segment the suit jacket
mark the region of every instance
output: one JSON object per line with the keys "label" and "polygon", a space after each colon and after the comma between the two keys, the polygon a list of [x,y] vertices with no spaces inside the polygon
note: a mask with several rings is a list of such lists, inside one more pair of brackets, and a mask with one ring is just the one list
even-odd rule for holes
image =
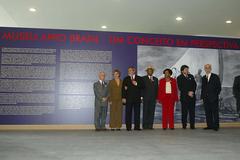
{"label": "suit jacket", "polygon": [[201,99],[205,100],[207,99],[211,102],[213,102],[217,100],[218,100],[220,92],[221,92],[221,83],[218,75],[217,75],[213,73],[211,73],[211,76],[208,82],[206,75],[202,77],[202,86],[201,95]]}
{"label": "suit jacket", "polygon": [[119,87],[117,84],[115,80],[114,79],[110,81],[109,82],[108,86],[109,92],[109,99],[110,103],[112,101],[118,100],[116,101],[121,100],[122,100],[122,80],[120,80],[120,82]]}
{"label": "suit jacket", "polygon": [[236,76],[234,79],[233,88],[233,94],[236,99],[240,99],[240,76]]}
{"label": "suit jacket", "polygon": [[108,89],[107,84],[105,81],[103,86],[100,82],[100,81],[97,82],[95,82],[93,86],[95,97],[95,107],[103,106],[107,106],[108,105],[108,101],[107,100],[103,102],[102,99],[104,97],[108,97]]}
{"label": "suit jacket", "polygon": [[[186,77],[182,74],[177,77],[178,90],[179,88],[180,92],[180,100],[183,101],[187,102],[190,101],[195,100],[195,93],[197,84],[196,83],[194,76],[192,74],[188,74],[188,76]],[[189,91],[193,91],[194,93],[194,97],[187,96]]]}
{"label": "suit jacket", "polygon": [[135,75],[135,81],[137,82],[137,86],[133,85],[132,82],[131,77],[129,76],[125,77],[123,81],[122,90],[122,98],[126,98],[127,103],[130,102],[141,103],[141,91],[144,87],[144,83],[143,82],[142,77]]}
{"label": "suit jacket", "polygon": [[156,101],[157,97],[158,89],[158,80],[157,78],[153,76],[153,81],[149,79],[149,76],[147,75],[145,76],[143,76],[144,88],[142,91],[142,96],[144,100],[152,100]]}
{"label": "suit jacket", "polygon": [[[167,79],[163,78],[159,80],[158,95],[158,101],[162,103],[165,100],[166,96],[166,80]],[[171,89],[172,87],[171,99],[174,101],[178,101],[178,92],[176,79],[172,78],[170,79]]]}

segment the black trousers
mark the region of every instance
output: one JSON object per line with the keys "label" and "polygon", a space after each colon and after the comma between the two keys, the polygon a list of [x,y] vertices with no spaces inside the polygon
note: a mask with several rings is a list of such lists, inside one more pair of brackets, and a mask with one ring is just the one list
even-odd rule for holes
{"label": "black trousers", "polygon": [[181,101],[181,105],[182,117],[182,123],[183,127],[186,127],[187,125],[188,116],[189,114],[190,127],[193,128],[195,127],[195,100],[190,100],[192,101]]}
{"label": "black trousers", "polygon": [[126,105],[126,117],[125,115],[126,120],[125,118],[126,126],[127,130],[130,130],[132,127],[132,111],[134,111],[134,129],[140,129],[140,103],[136,102],[127,102]]}
{"label": "black trousers", "polygon": [[218,130],[219,126],[219,104],[218,100],[216,100],[213,102],[212,102],[207,99],[204,100],[204,105],[206,117],[207,127],[212,128],[217,128]]}
{"label": "black trousers", "polygon": [[239,113],[240,115],[240,98],[237,98],[236,101],[237,109],[237,113]]}
{"label": "black trousers", "polygon": [[156,100],[143,100],[143,125],[142,123],[143,129],[151,129],[153,128],[154,116],[155,112]]}

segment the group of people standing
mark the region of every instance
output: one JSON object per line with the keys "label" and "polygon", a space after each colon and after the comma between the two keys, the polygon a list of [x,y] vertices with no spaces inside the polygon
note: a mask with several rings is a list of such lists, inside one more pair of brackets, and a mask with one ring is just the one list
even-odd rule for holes
{"label": "group of people standing", "polygon": [[[134,130],[141,130],[140,123],[140,104],[143,103],[143,112],[142,129],[153,129],[154,117],[156,103],[160,103],[162,107],[162,127],[165,131],[168,128],[174,130],[174,111],[175,103],[179,100],[178,91],[180,91],[180,97],[182,116],[182,128],[186,130],[188,115],[190,122],[190,128],[195,130],[195,109],[196,97],[195,93],[197,85],[194,76],[189,73],[189,68],[186,64],[180,67],[181,73],[176,79],[171,77],[172,73],[172,70],[167,68],[163,71],[164,77],[159,80],[153,74],[155,69],[151,66],[146,68],[146,76],[141,77],[136,74],[136,70],[133,66],[128,68],[128,75],[121,81],[121,72],[117,69],[113,71],[113,79],[107,83],[105,80],[105,72],[99,72],[99,80],[94,83],[95,105],[95,113],[94,120],[96,131],[107,130],[105,125],[106,121],[108,105],[110,105],[110,116],[109,127],[113,130],[120,130],[122,126],[122,121],[123,105],[125,105],[125,122],[127,131],[132,131],[132,117],[134,117]],[[207,63],[204,67],[206,75],[202,77],[201,95],[201,99],[203,99],[206,116],[207,127],[203,129],[212,129],[216,131],[219,129],[218,98],[221,91],[221,84],[218,75],[211,72],[211,65]]]}

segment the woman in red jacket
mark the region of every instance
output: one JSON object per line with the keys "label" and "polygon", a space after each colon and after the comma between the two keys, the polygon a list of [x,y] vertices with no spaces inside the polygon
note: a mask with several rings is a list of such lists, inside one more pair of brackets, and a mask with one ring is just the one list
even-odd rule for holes
{"label": "woman in red jacket", "polygon": [[174,129],[174,106],[176,101],[178,101],[178,92],[176,79],[172,78],[171,79],[172,71],[171,69],[166,69],[162,72],[165,76],[165,77],[159,80],[158,95],[158,102],[162,104],[162,127],[164,130],[168,128],[168,123],[170,129]]}

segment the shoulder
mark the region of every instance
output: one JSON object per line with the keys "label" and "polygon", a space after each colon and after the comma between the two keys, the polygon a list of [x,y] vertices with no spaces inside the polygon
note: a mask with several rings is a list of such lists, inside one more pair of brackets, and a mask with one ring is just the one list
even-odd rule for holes
{"label": "shoulder", "polygon": [[127,76],[122,80],[125,81],[130,78],[129,77],[129,76]]}
{"label": "shoulder", "polygon": [[211,73],[211,77],[212,76],[216,78],[220,78],[219,77],[217,74],[213,73]]}
{"label": "shoulder", "polygon": [[194,75],[190,74],[188,75],[192,78],[194,78]]}
{"label": "shoulder", "polygon": [[161,82],[165,81],[165,78],[160,78],[159,82]]}
{"label": "shoulder", "polygon": [[143,77],[136,75],[136,78],[140,79],[144,78]]}
{"label": "shoulder", "polygon": [[195,81],[195,77],[191,74],[189,74],[189,76],[190,80]]}
{"label": "shoulder", "polygon": [[97,81],[96,83],[95,81],[93,85],[96,86],[100,83]]}
{"label": "shoulder", "polygon": [[233,79],[238,80],[240,81],[240,75],[237,76]]}
{"label": "shoulder", "polygon": [[146,75],[141,77],[143,78],[141,79],[145,79],[144,80],[148,78],[148,76]]}
{"label": "shoulder", "polygon": [[175,78],[171,78],[171,81],[174,83],[176,83],[176,79]]}
{"label": "shoulder", "polygon": [[178,77],[177,75],[177,80],[181,79],[182,78],[182,74],[181,73]]}
{"label": "shoulder", "polygon": [[163,84],[167,82],[166,81],[165,78],[161,78],[159,81],[159,83]]}
{"label": "shoulder", "polygon": [[113,82],[113,80],[109,80],[108,83],[108,85],[111,85]]}

